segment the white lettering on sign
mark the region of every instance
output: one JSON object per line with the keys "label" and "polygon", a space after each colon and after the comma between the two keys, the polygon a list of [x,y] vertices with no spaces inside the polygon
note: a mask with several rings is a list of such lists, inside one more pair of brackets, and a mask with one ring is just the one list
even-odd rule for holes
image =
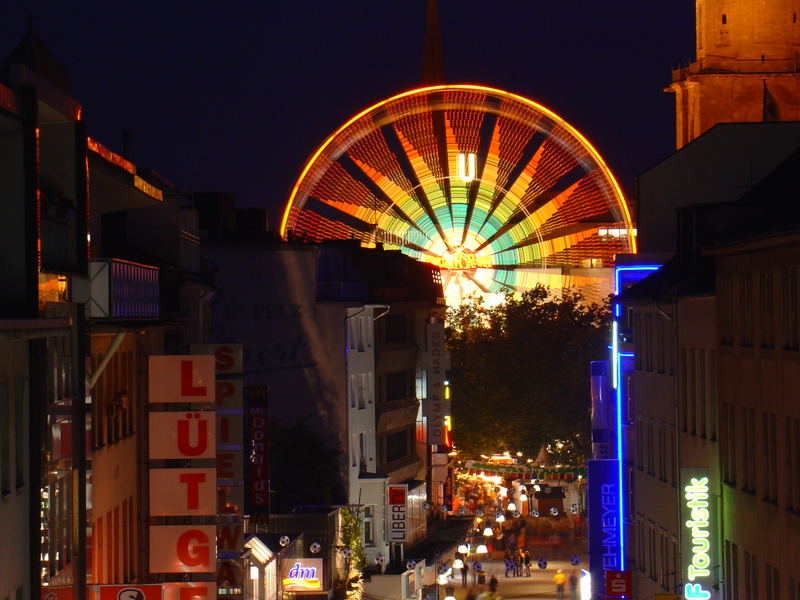
{"label": "white lettering on sign", "polygon": [[473,181],[476,175],[476,153],[458,153],[458,176],[461,181],[467,183]]}

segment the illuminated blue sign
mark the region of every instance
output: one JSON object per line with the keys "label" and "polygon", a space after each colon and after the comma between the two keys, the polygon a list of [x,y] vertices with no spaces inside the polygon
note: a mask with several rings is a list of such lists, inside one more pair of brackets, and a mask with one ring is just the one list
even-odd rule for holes
{"label": "illuminated blue sign", "polygon": [[622,490],[619,480],[619,461],[615,459],[593,459],[588,461],[587,479],[588,489],[589,564],[593,582],[593,589],[604,589],[604,571],[611,570],[619,571],[624,570],[622,535],[623,526],[620,507]]}

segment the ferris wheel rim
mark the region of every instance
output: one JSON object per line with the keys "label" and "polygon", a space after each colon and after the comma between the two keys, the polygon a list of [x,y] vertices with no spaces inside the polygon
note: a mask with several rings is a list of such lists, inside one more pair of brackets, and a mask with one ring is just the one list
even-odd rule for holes
{"label": "ferris wheel rim", "polygon": [[[290,216],[301,188],[309,172],[323,153],[329,148],[341,133],[367,115],[393,102],[415,95],[439,91],[456,90],[488,93],[520,102],[551,119],[576,139],[596,163],[604,178],[610,183],[617,198],[626,229],[633,233],[634,227],[627,200],[615,176],[593,144],[579,131],[562,117],[547,107],[521,95],[488,86],[473,84],[441,84],[411,89],[397,94],[373,104],[359,112],[340,126],[323,141],[305,163],[288,198],[281,222],[279,234],[282,239],[286,239]],[[633,254],[637,251],[636,235],[628,235]]]}

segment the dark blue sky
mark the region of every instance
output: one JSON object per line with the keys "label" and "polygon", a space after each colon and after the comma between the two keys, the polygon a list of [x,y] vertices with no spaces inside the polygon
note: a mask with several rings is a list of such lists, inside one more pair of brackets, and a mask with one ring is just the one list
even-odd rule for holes
{"label": "dark blue sky", "polygon": [[[196,191],[220,189],[234,193],[242,206],[267,206],[276,218],[305,159],[328,134],[352,115],[375,102],[420,84],[426,0],[259,2],[103,2],[25,1],[7,7],[0,23],[0,51],[4,57],[24,34],[32,12],[35,29],[71,76],[73,94],[83,104],[91,135],[113,150],[121,151],[122,130],[132,131],[131,157],[139,166],[151,166],[183,188]],[[482,83],[530,97],[564,117],[594,143],[630,194],[635,190],[635,175],[670,153],[674,144],[674,98],[661,90],[670,82],[670,68],[693,58],[694,1],[679,0],[657,3],[628,0],[606,2],[515,0],[439,0],[446,80],[450,83]]]}

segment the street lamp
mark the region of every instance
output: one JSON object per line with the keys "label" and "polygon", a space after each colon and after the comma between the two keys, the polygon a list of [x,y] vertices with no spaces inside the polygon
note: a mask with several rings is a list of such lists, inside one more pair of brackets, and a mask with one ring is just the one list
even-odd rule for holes
{"label": "street lamp", "polygon": [[491,527],[487,526],[484,530],[483,533],[484,537],[489,537],[493,536],[494,533]]}
{"label": "street lamp", "polygon": [[457,550],[460,554],[465,555],[469,553],[469,548],[466,544],[462,544],[458,546]]}
{"label": "street lamp", "polygon": [[507,510],[512,512],[515,511],[516,511],[516,506],[514,502],[509,502],[507,506]]}

